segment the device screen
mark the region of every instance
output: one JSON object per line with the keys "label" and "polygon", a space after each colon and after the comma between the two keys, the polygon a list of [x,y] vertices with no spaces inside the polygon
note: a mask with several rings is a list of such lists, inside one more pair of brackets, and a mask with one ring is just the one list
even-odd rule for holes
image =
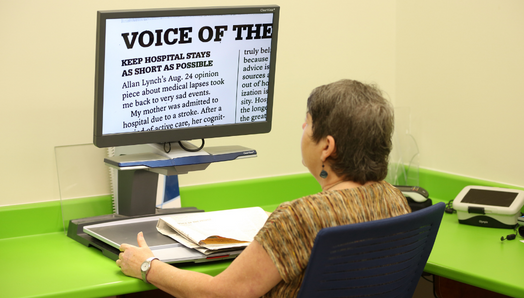
{"label": "device screen", "polygon": [[148,143],[160,143],[185,140],[269,132],[271,128],[271,114],[278,19],[277,8],[240,8],[112,12],[99,12],[97,62],[95,117],[95,145],[104,147]]}
{"label": "device screen", "polygon": [[517,196],[517,193],[498,191],[486,190],[474,189],[470,189],[467,193],[462,200],[463,203],[469,203],[483,205],[487,205],[503,207],[509,207],[513,202]]}

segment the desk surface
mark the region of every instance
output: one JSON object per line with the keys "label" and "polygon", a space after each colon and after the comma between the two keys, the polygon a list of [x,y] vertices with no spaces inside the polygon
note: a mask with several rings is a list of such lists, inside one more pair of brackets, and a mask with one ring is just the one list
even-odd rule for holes
{"label": "desk surface", "polygon": [[[105,257],[94,248],[88,248],[67,237],[64,233],[59,231],[34,234],[14,235],[0,231],[0,253],[4,270],[0,270],[0,278],[2,286],[2,297],[99,297],[116,295],[153,289],[154,287],[136,279],[124,276],[112,260]],[[436,242],[425,271],[514,297],[524,297],[524,285],[521,281],[520,265],[524,263],[524,244],[517,240],[500,242],[500,237],[512,233],[513,230],[478,227],[459,224],[456,215],[445,214]],[[245,182],[203,187],[204,191],[197,187],[188,192],[186,198],[196,195],[200,198],[205,197],[212,193],[214,198],[220,197],[233,196],[231,203],[222,203],[225,209],[243,207],[247,205],[246,197],[256,197],[248,202],[261,206],[269,211],[276,207],[277,200],[285,201],[303,195],[299,192],[311,192],[316,186],[308,186],[315,182],[305,176],[300,176],[290,179],[281,177],[275,178],[281,182],[275,183],[275,179],[264,179]],[[444,181],[440,173],[424,173],[420,184],[427,189],[435,202],[451,200],[464,185],[477,185],[500,186],[482,182],[465,180],[459,183],[460,177],[451,177],[452,181]],[[202,265],[186,265],[182,268],[215,275],[227,268],[231,261],[221,261]],[[14,218],[9,218],[10,210],[3,212],[6,208],[0,208],[0,230],[5,229]],[[206,208],[199,204],[194,205],[208,211],[217,210],[218,203],[209,203]],[[280,183],[295,190],[301,188],[298,192],[282,194]],[[16,218],[20,219],[20,210],[15,210]],[[230,192],[233,187],[238,193],[238,197]],[[52,218],[53,226],[61,219]],[[441,191],[442,185],[446,185],[447,193]],[[279,194],[272,197],[274,191]],[[60,208],[59,202],[56,208]]]}
{"label": "desk surface", "polygon": [[520,237],[511,241],[501,241],[500,237],[515,233],[510,229],[503,229],[480,227],[458,224],[457,214],[445,214],[433,249],[424,271],[507,295],[513,297],[524,297],[524,287],[522,280],[520,267],[524,262],[524,244],[518,240],[524,240]]}
{"label": "desk surface", "polygon": [[[61,232],[0,240],[0,251],[4,268],[0,274],[2,287],[0,296],[5,297],[103,297],[143,291],[155,288],[137,279],[131,278],[124,275],[112,260],[102,255],[100,251],[93,248],[88,248],[67,237]],[[224,270],[231,263],[226,261],[220,261],[201,265],[185,265],[180,268],[216,275]]]}

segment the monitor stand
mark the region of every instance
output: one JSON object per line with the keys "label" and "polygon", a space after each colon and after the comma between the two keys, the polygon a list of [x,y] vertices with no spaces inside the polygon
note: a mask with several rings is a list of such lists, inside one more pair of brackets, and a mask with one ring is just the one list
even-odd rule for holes
{"label": "monitor stand", "polygon": [[[171,150],[167,154],[161,144],[147,144],[132,146],[116,147],[114,156],[104,159],[105,163],[116,170],[114,181],[114,203],[116,213],[127,216],[148,215],[156,214],[158,209],[157,204],[159,195],[162,200],[168,200],[180,194],[178,183],[178,175],[194,171],[205,170],[211,163],[224,161],[228,161],[250,157],[256,157],[256,150],[240,146],[228,146],[208,147],[197,152],[186,151],[177,144],[171,146]],[[197,148],[193,144],[186,142],[183,147],[190,148]],[[167,197],[165,196],[167,190],[171,194]]]}

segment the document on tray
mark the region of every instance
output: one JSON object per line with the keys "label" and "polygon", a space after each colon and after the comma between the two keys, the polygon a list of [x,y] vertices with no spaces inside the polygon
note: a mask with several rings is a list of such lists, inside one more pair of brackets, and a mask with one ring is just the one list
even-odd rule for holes
{"label": "document on tray", "polygon": [[157,223],[157,230],[164,235],[168,236],[189,248],[195,249],[207,255],[208,254],[224,251],[242,249],[248,246],[265,223],[269,215],[260,207],[251,207],[249,208],[244,208],[210,212],[177,214],[160,218]]}

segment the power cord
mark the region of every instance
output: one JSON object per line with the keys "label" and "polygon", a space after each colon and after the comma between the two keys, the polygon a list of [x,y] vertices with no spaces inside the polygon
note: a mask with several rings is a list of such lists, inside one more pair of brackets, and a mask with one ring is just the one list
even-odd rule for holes
{"label": "power cord", "polygon": [[197,152],[199,151],[204,147],[205,143],[204,139],[201,139],[202,142],[200,147],[193,149],[192,149],[185,147],[181,141],[178,141],[179,144],[181,148],[189,152]]}
{"label": "power cord", "polygon": [[520,226],[519,224],[516,224],[514,228],[515,233],[514,234],[510,234],[505,237],[503,235],[500,240],[502,241],[507,240],[512,240],[516,239],[518,233],[518,235],[522,236],[520,237],[524,237],[524,226]]}
{"label": "power cord", "polygon": [[[197,152],[201,150],[204,147],[205,143],[204,139],[201,139],[202,142],[200,147],[194,149],[185,147],[181,141],[178,141],[179,144],[182,149],[189,152]],[[165,153],[170,153],[171,149],[171,143],[169,142],[164,142],[163,145]]]}
{"label": "power cord", "polygon": [[456,211],[453,207],[453,201],[455,200],[451,200],[446,204],[445,211],[446,213],[451,214],[455,213]]}

